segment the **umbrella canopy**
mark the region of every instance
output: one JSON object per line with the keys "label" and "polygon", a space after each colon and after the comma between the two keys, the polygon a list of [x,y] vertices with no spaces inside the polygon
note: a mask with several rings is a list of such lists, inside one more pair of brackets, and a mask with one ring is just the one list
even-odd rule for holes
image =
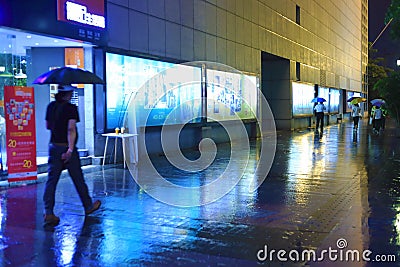
{"label": "umbrella canopy", "polygon": [[317,97],[311,100],[313,101],[310,101],[314,103],[321,102],[326,102],[326,100],[325,99],[320,97]]}
{"label": "umbrella canopy", "polygon": [[47,72],[41,75],[34,80],[33,84],[59,84],[63,85],[76,84],[104,84],[104,81],[99,77],[93,73],[89,71],[77,68],[66,67],[62,67]]}
{"label": "umbrella canopy", "polygon": [[366,102],[367,100],[365,98],[359,97],[361,98],[356,98],[351,101],[350,100],[350,104],[354,104],[352,105],[357,104],[358,104],[362,102]]}
{"label": "umbrella canopy", "polygon": [[366,102],[367,100],[366,98],[360,97],[352,97],[350,98],[346,101],[351,103],[349,104],[357,104],[362,102]]}
{"label": "umbrella canopy", "polygon": [[379,107],[386,103],[385,100],[381,99],[374,99],[370,101],[372,105],[376,106],[380,106]]}

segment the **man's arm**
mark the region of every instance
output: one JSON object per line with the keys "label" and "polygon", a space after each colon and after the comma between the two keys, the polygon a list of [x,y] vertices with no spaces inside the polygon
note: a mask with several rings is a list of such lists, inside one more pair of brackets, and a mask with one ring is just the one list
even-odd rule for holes
{"label": "man's arm", "polygon": [[76,134],[77,136],[76,129],[76,120],[74,119],[70,119],[68,122],[68,132],[67,136],[68,142],[68,151],[70,151],[72,152],[75,146]]}
{"label": "man's arm", "polygon": [[76,134],[76,120],[74,119],[70,119],[68,122],[68,131],[67,135],[68,145],[68,150],[64,153],[62,155],[62,159],[65,161],[63,162],[68,162],[71,157],[73,150],[75,146]]}

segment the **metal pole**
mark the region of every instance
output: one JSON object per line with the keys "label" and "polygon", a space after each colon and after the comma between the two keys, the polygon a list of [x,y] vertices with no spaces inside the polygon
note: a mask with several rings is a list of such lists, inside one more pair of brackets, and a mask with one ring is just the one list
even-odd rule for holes
{"label": "metal pole", "polygon": [[386,29],[390,24],[392,22],[393,18],[392,17],[389,21],[381,31],[372,44],[370,45],[369,49],[373,48],[372,47],[380,37]]}

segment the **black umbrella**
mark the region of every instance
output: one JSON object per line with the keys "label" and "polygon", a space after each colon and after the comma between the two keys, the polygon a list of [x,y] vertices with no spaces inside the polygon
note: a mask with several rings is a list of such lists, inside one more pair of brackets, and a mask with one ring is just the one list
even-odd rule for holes
{"label": "black umbrella", "polygon": [[89,71],[77,68],[66,67],[62,67],[47,72],[41,75],[34,80],[33,84],[58,84],[62,85],[77,84],[104,84],[104,81],[99,77],[93,73]]}

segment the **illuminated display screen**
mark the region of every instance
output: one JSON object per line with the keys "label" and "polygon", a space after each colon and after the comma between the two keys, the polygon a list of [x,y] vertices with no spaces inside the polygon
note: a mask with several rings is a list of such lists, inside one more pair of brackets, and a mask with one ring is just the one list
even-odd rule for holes
{"label": "illuminated display screen", "polygon": [[314,103],[310,102],[314,97],[314,86],[312,85],[293,82],[292,84],[293,100],[293,114],[294,116],[305,115],[312,115],[313,113],[313,109]]}
{"label": "illuminated display screen", "polygon": [[104,4],[104,0],[76,0],[72,1],[68,0],[57,0],[57,19],[61,21],[69,22],[74,23],[101,28],[105,28],[105,19]]}
{"label": "illuminated display screen", "polygon": [[319,87],[318,90],[318,96],[321,97],[325,98],[327,101],[325,104],[329,113],[338,113],[339,111],[340,94],[340,90],[332,88],[323,87]]}
{"label": "illuminated display screen", "polygon": [[352,108],[352,104],[349,103],[351,102],[347,102],[347,100],[351,98],[352,97],[362,97],[360,93],[358,92],[347,91],[346,103],[346,112],[351,112]]}
{"label": "illuminated display screen", "polygon": [[207,69],[207,121],[244,119],[254,119],[256,116],[258,94],[257,85],[257,77],[243,74],[226,72],[217,70],[213,70]]}
{"label": "illuminated display screen", "polygon": [[111,129],[122,126],[124,117],[127,113],[135,117],[137,127],[169,124],[183,124],[189,122],[200,122],[201,118],[201,68],[147,59],[107,53],[106,58],[107,92],[107,128]]}
{"label": "illuminated display screen", "polygon": [[339,113],[340,95],[340,90],[332,88],[330,88],[330,96],[329,109],[331,113]]}
{"label": "illuminated display screen", "polygon": [[328,106],[329,108],[330,96],[330,89],[326,87],[319,87],[318,90],[318,97],[324,98],[327,101],[324,103],[327,108],[326,112],[327,111],[329,111],[329,110]]}

